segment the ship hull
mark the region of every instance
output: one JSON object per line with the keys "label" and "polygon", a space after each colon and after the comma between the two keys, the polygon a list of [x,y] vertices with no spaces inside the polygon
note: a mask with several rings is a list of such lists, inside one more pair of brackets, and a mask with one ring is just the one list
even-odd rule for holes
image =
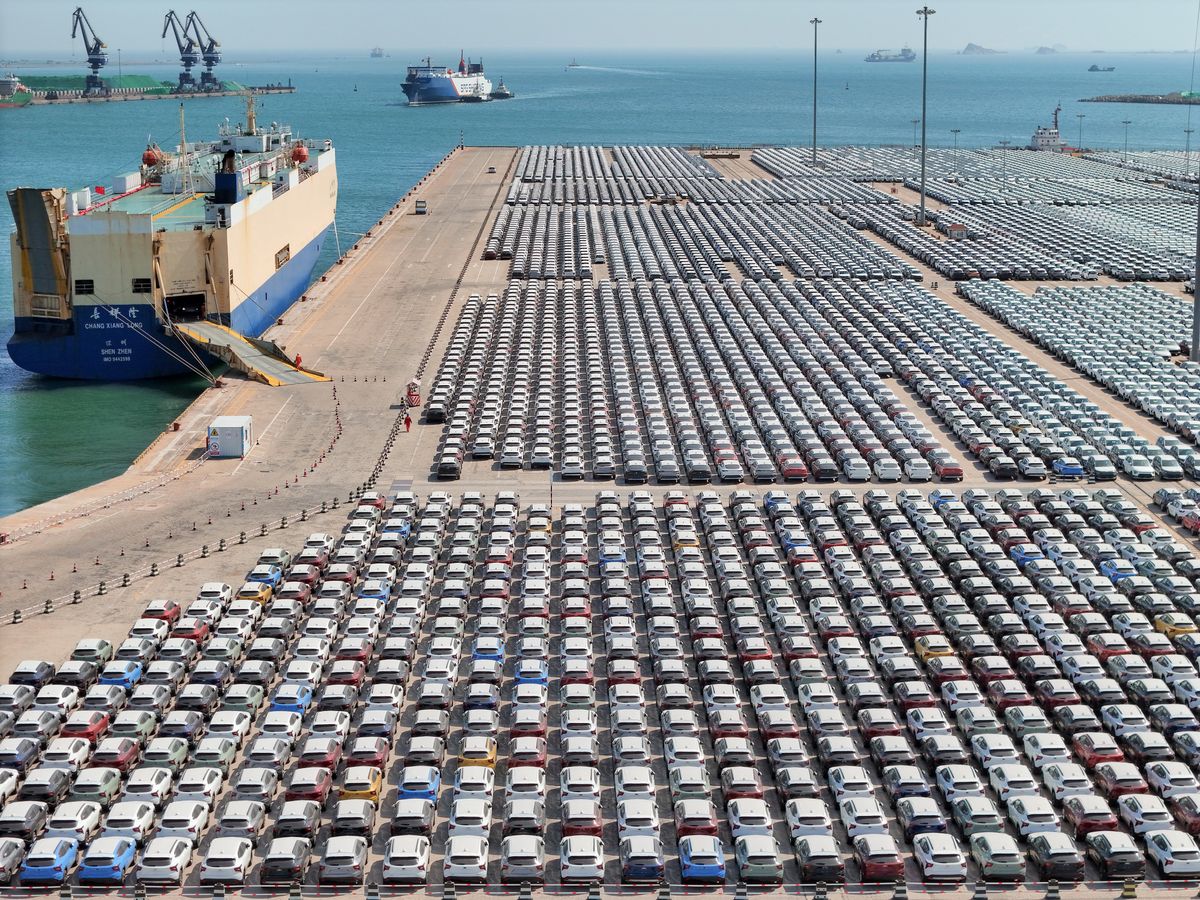
{"label": "ship hull", "polygon": [[403,82],[402,88],[409,105],[430,105],[465,102],[483,102],[490,99],[491,82],[482,76],[458,76],[446,74],[420,75]]}
{"label": "ship hull", "polygon": [[[118,308],[119,314],[100,306],[77,306],[70,321],[51,324],[33,317],[17,317],[14,332],[6,347],[15,365],[36,374],[69,379],[109,381],[129,381],[173,376],[193,372],[198,367],[193,350],[176,337],[167,334],[152,304],[123,302]],[[322,231],[229,314],[210,317],[246,336],[259,337],[308,287],[328,228]],[[204,353],[199,354],[207,366],[218,361]]]}

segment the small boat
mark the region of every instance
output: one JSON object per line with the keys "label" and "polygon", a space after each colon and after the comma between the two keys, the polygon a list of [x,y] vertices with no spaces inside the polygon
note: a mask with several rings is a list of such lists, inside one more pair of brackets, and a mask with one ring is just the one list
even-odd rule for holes
{"label": "small boat", "polygon": [[582,67],[577,62],[575,58],[573,57],[570,63],[565,67],[568,69]]}
{"label": "small boat", "polygon": [[505,84],[503,78],[501,77],[497,86],[490,94],[491,99],[495,100],[512,99],[515,95]]}

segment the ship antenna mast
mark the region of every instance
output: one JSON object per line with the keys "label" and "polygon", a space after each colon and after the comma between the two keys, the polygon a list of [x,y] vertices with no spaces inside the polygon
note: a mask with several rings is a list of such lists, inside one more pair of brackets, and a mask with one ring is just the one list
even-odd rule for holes
{"label": "ship antenna mast", "polygon": [[1059,114],[1061,111],[1061,104],[1059,103],[1054,111],[1053,116],[1053,125],[1056,132],[1059,128]]}
{"label": "ship antenna mast", "polygon": [[180,165],[182,180],[181,185],[182,193],[188,194],[192,193],[191,174],[190,170],[191,164],[186,136],[184,105],[181,101],[179,108],[180,126],[180,142],[181,152]]}
{"label": "ship antenna mast", "polygon": [[256,116],[254,95],[252,91],[248,91],[246,96],[247,98],[246,124],[246,134],[253,135],[256,133]]}

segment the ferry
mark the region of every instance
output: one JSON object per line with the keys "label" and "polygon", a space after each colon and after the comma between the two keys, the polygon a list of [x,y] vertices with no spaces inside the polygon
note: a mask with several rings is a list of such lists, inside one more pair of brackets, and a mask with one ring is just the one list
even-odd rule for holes
{"label": "ferry", "polygon": [[425,58],[422,65],[408,66],[405,80],[401,86],[409,105],[423,105],[465,102],[484,102],[493,99],[493,85],[484,73],[482,62],[470,62],[461,52],[457,70],[432,65],[430,57]]}
{"label": "ferry", "polygon": [[14,332],[6,347],[13,362],[27,371],[60,378],[118,381],[207,372],[210,364],[269,346],[257,340],[308,287],[321,248],[334,219],[338,188],[335,150],[330,140],[302,140],[286,124],[257,125],[253,95],[249,95],[245,125],[224,125],[215,141],[183,142],[170,153],[151,143],[143,153],[139,170],[119,175],[111,184],[80,189],[21,187],[7,192],[16,227],[10,238],[13,278]]}

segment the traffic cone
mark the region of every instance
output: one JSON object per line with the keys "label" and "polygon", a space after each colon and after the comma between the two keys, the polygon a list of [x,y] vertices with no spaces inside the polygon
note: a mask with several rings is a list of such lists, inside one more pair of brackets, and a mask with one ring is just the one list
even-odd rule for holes
{"label": "traffic cone", "polygon": [[1048,883],[1046,892],[1044,896],[1044,900],[1060,900],[1060,891],[1058,881],[1051,879]]}
{"label": "traffic cone", "polygon": [[1120,896],[1121,900],[1133,900],[1137,895],[1137,883],[1133,879],[1127,878],[1124,882]]}

